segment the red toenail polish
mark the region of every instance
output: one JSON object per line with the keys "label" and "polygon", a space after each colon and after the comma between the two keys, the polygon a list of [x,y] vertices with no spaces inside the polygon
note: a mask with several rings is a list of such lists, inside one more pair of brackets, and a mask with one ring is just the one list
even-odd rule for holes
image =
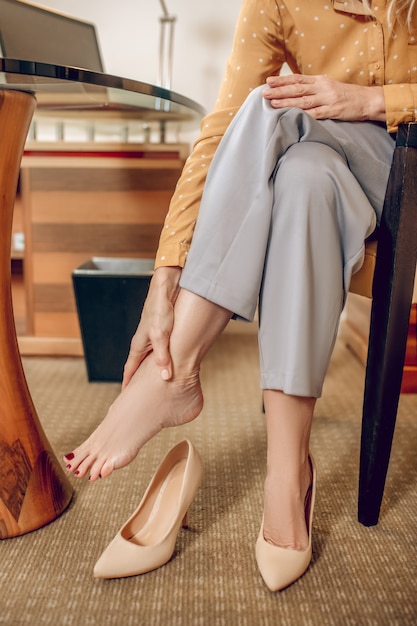
{"label": "red toenail polish", "polygon": [[71,452],[67,454],[66,453],[65,458],[68,460],[72,460],[74,457],[75,456],[73,452]]}
{"label": "red toenail polish", "polygon": [[80,473],[77,469],[74,473],[75,475],[79,475]]}
{"label": "red toenail polish", "polygon": [[69,463],[67,466],[66,464],[66,469],[70,470],[71,469],[71,465]]}

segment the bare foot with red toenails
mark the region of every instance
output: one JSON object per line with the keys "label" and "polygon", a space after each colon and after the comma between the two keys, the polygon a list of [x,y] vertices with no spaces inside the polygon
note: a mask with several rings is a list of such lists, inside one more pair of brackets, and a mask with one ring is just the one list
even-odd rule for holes
{"label": "bare foot with red toenails", "polygon": [[85,442],[63,457],[67,470],[80,478],[88,475],[91,482],[101,477],[108,477],[113,471],[129,464],[137,455],[143,445],[164,428],[184,424],[194,419],[202,411],[203,399],[198,371],[182,376],[178,372],[171,381],[164,381],[151,353],[143,362],[128,385],[120,394],[110,408],[103,421]]}

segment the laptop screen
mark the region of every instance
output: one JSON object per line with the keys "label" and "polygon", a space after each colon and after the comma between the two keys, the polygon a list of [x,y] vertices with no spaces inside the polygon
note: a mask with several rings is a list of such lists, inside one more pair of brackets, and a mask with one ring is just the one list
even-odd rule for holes
{"label": "laptop screen", "polygon": [[99,72],[104,72],[95,25],[84,21],[15,0],[0,0],[0,51],[2,57],[42,62],[60,65],[73,66]]}

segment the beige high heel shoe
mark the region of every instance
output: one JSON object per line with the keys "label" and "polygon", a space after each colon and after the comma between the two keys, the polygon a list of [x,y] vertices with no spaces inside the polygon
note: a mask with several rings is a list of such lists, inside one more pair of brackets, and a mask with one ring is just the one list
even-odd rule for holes
{"label": "beige high heel shoe", "polygon": [[302,551],[275,546],[267,542],[264,538],[263,527],[264,529],[263,521],[256,545],[256,558],[259,570],[266,585],[270,591],[279,591],[289,586],[304,574],[308,568],[312,557],[312,524],[316,490],[316,469],[313,458],[310,453],[309,458],[312,471],[312,482],[306,496],[305,507],[309,539],[308,545],[306,549]]}
{"label": "beige high heel shoe", "polygon": [[202,481],[203,467],[201,457],[190,441],[184,440],[169,451],[157,469],[137,509],[120,530],[105,550],[94,567],[94,577],[99,578],[118,578],[142,574],[158,568],[168,562],[173,554],[178,533],[181,525],[186,525],[187,512]]}

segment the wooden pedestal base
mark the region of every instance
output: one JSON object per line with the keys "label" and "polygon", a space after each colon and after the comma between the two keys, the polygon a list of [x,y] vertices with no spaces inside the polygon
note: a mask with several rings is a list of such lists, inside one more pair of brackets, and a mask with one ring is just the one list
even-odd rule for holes
{"label": "wooden pedestal base", "polygon": [[72,496],[72,488],[58,462],[42,429],[27,386],[18,348],[11,299],[11,265],[10,258],[13,209],[20,166],[25,141],[35,106],[35,98],[30,94],[6,90],[0,92],[0,131],[1,139],[0,162],[0,230],[2,237],[0,249],[0,464],[0,539],[14,537],[37,529],[55,519],[68,505]]}

